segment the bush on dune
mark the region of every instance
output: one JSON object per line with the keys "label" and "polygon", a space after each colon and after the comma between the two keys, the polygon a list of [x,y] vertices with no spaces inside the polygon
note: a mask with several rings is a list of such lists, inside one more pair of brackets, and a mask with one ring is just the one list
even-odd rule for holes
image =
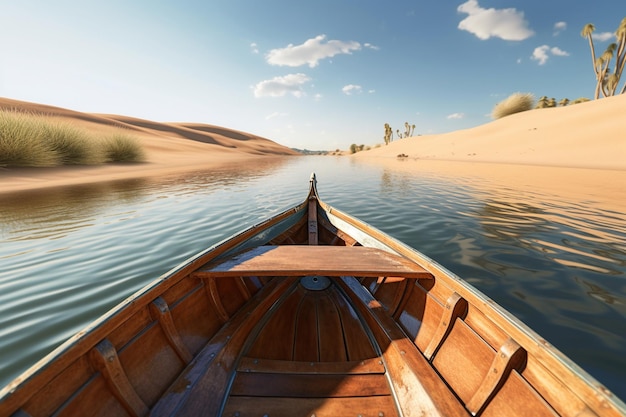
{"label": "bush on dune", "polygon": [[42,125],[46,144],[57,156],[59,165],[78,165],[95,164],[103,162],[99,154],[95,140],[85,133],[68,124],[58,123],[45,123]]}
{"label": "bush on dune", "polygon": [[43,125],[40,119],[32,117],[28,115],[9,111],[0,111],[0,166],[31,166],[36,167],[57,165],[58,157],[55,150],[49,148],[44,139],[44,132]]}
{"label": "bush on dune", "polygon": [[529,110],[533,108],[534,104],[534,96],[529,93],[514,93],[504,100],[495,105],[492,111],[492,119],[498,119],[513,114]]}
{"label": "bush on dune", "polygon": [[118,132],[109,138],[102,138],[77,128],[68,123],[57,122],[46,117],[6,110],[0,110],[0,166],[43,167],[47,166],[99,164],[105,162],[138,162],[144,159],[143,149],[135,138]]}
{"label": "bush on dune", "polygon": [[144,152],[137,140],[133,137],[122,134],[115,134],[105,140],[103,144],[104,152],[106,156],[107,162],[136,162],[144,160]]}

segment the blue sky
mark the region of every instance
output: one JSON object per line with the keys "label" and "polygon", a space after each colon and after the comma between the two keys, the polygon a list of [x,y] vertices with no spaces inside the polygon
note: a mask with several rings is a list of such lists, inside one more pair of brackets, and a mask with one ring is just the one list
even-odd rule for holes
{"label": "blue sky", "polygon": [[626,12],[624,0],[573,1],[569,0],[432,0],[428,1],[338,0],[299,1],[287,0],[109,0],[105,1],[77,0],[0,0],[0,96],[89,112],[120,114],[160,121],[200,122],[225,126],[264,136],[287,146],[311,149],[347,149],[351,143],[372,145],[383,142],[384,122],[401,131],[405,122],[416,125],[415,134],[443,133],[487,123],[494,104],[516,91],[557,98],[593,97],[594,81],[588,44],[579,34],[586,22],[596,25],[597,49],[604,50]]}

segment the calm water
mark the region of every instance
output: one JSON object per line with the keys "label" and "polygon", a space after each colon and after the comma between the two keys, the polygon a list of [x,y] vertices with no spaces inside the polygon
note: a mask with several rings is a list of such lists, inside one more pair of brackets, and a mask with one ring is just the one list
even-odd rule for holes
{"label": "calm water", "polygon": [[620,396],[626,397],[626,209],[608,211],[595,202],[592,196],[573,201],[550,194],[505,187],[480,188],[471,177],[448,178],[429,171],[414,175],[353,162],[348,158],[308,157],[277,160],[269,159],[255,168],[236,167],[150,181],[136,180],[0,196],[0,387],[5,384],[94,319],[155,278],[197,252],[304,199],[311,171],[318,174],[320,196],[328,203],[358,217],[427,254],[492,297]]}

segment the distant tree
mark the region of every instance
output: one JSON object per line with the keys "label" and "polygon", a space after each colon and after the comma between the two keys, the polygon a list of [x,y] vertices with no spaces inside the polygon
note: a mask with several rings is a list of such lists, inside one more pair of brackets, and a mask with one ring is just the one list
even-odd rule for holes
{"label": "distant tree", "polygon": [[568,98],[562,98],[564,99],[560,100],[558,104],[563,107],[568,105],[570,101]]}
{"label": "distant tree", "polygon": [[590,101],[590,99],[585,97],[581,97],[572,101],[571,104],[577,104]]}
{"label": "distant tree", "polygon": [[353,154],[357,152],[358,150],[358,146],[354,143],[350,145],[350,153]]}
{"label": "distant tree", "polygon": [[405,127],[405,130],[404,137],[410,137],[411,130],[410,126],[408,122],[406,122],[404,123]]}
{"label": "distant tree", "polygon": [[551,98],[548,100],[547,107],[551,108],[556,107],[556,99],[555,98]]}
{"label": "distant tree", "polygon": [[388,145],[393,139],[393,131],[389,124],[387,123],[386,122],[384,126],[385,130],[385,134],[384,137],[385,145]]}
{"label": "distant tree", "polygon": [[411,136],[415,135],[414,134],[415,126],[416,128],[415,124],[412,124]]}
{"label": "distant tree", "polygon": [[[616,95],[626,60],[626,16],[622,20],[615,34],[618,43],[611,43],[600,57],[596,58],[596,54],[592,36],[595,29],[594,25],[590,23],[584,26],[581,32],[581,36],[588,39],[590,49],[593,68],[596,79],[596,86],[594,96],[595,100],[599,98],[601,92],[604,97]],[[615,58],[615,63],[613,71],[611,72],[610,65],[613,58]],[[619,93],[622,94],[626,91],[626,82]]]}
{"label": "distant tree", "polygon": [[543,96],[539,98],[539,99],[536,106],[537,109],[543,108],[547,108],[548,106],[548,100],[547,96]]}
{"label": "distant tree", "polygon": [[400,140],[402,137],[402,135],[399,129],[397,129],[397,135]]}

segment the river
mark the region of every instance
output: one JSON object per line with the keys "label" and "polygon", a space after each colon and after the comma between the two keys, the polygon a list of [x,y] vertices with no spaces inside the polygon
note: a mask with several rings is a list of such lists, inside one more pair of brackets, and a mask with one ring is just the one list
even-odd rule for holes
{"label": "river", "polygon": [[317,172],[319,195],[326,202],[365,221],[425,253],[478,288],[531,327],[623,399],[626,395],[626,201],[607,206],[596,199],[593,189],[579,189],[576,196],[495,183],[485,188],[484,179],[460,174],[453,176],[425,168],[416,173],[361,163],[346,157],[263,158],[254,166],[235,166],[155,179],[139,179],[0,195],[0,387],[16,376],[75,333],[135,291],[195,253],[302,200],[306,195],[310,172]]}

